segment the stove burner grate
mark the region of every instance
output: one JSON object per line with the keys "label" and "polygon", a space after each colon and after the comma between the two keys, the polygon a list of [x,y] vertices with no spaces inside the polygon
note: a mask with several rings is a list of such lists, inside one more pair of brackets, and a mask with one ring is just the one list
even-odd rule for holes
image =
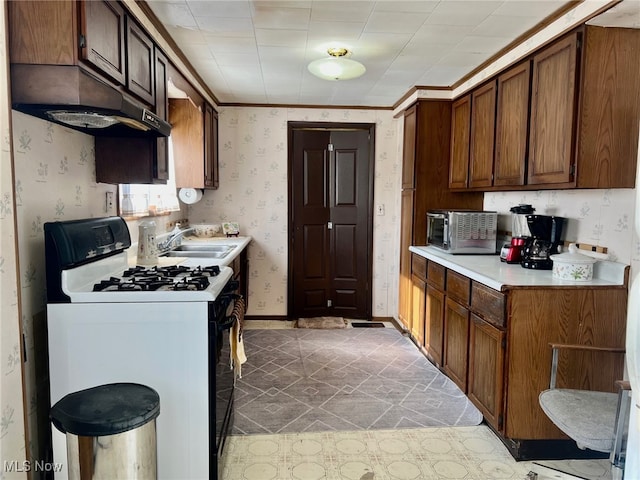
{"label": "stove burner grate", "polygon": [[205,266],[189,267],[178,265],[174,266],[155,267],[134,266],[124,271],[121,278],[111,277],[93,285],[93,291],[153,291],[161,289],[176,291],[193,290],[205,290],[210,284],[209,278],[216,276],[220,273],[220,266]]}
{"label": "stove burner grate", "polygon": [[209,285],[209,279],[205,276],[197,276],[195,277],[186,277],[182,280],[173,284],[173,290],[205,290]]}
{"label": "stove burner grate", "polygon": [[172,277],[176,277],[182,274],[188,274],[191,269],[185,266],[176,265],[174,266],[166,266],[160,267],[156,266],[150,267],[138,266],[132,267],[124,271],[122,277],[145,277],[149,276]]}

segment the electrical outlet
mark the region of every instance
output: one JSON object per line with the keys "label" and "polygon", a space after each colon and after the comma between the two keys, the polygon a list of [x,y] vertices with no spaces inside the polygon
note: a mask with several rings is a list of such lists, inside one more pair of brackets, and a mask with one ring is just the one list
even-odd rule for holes
{"label": "electrical outlet", "polygon": [[376,207],[376,211],[377,215],[382,216],[385,214],[384,204],[378,204]]}
{"label": "electrical outlet", "polygon": [[112,192],[108,191],[106,193],[105,213],[111,212],[114,207],[114,192]]}

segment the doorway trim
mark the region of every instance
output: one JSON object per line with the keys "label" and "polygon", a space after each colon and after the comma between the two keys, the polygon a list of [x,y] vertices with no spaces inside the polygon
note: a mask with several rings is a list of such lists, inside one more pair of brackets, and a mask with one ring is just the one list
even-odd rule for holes
{"label": "doorway trim", "polygon": [[324,122],[287,121],[287,128],[288,147],[287,156],[287,203],[288,209],[287,230],[288,236],[287,297],[287,318],[291,319],[293,310],[293,240],[294,236],[293,199],[293,178],[292,174],[293,164],[293,132],[297,130],[345,131],[366,131],[369,135],[369,160],[367,214],[368,221],[367,232],[367,251],[369,252],[366,279],[367,288],[366,297],[366,311],[368,319],[372,319],[373,279],[373,246],[374,204],[375,153],[375,123]]}

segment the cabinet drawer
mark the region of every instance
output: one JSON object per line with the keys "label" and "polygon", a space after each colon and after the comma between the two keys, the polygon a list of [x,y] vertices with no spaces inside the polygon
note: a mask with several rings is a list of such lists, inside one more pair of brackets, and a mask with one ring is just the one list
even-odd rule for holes
{"label": "cabinet drawer", "polygon": [[478,314],[486,321],[498,327],[506,327],[505,302],[505,295],[495,290],[477,282],[473,281],[471,291],[471,310]]}
{"label": "cabinet drawer", "polygon": [[445,267],[430,260],[427,265],[427,283],[444,292],[445,286]]}
{"label": "cabinet drawer", "polygon": [[449,269],[447,275],[447,282],[446,289],[447,295],[451,297],[465,305],[469,305],[470,288],[471,280],[467,277]]}
{"label": "cabinet drawer", "polygon": [[412,259],[411,270],[412,274],[420,278],[421,280],[426,281],[427,275],[427,259],[421,256],[416,254],[412,254]]}

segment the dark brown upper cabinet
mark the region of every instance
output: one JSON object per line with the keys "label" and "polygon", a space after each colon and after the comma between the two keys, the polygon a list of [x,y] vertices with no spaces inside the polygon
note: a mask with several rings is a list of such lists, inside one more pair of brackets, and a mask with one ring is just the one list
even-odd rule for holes
{"label": "dark brown upper cabinet", "polygon": [[[479,102],[481,92],[488,99],[489,95],[482,86],[454,102],[453,134],[450,163],[450,188],[456,190],[467,189],[482,190],[596,188],[634,188],[638,151],[638,133],[640,126],[640,79],[636,65],[627,59],[640,57],[640,29],[608,28],[583,25],[534,53],[528,58],[497,76],[497,86],[493,167],[493,183],[487,182],[490,135],[483,129],[492,122],[487,118],[488,104]],[[465,157],[469,149],[469,181],[465,182]],[[471,134],[467,139],[467,118]]]}
{"label": "dark brown upper cabinet", "polygon": [[127,41],[127,67],[126,71],[127,87],[129,91],[133,93],[150,105],[155,105],[155,87],[156,79],[154,76],[154,67],[155,61],[154,44],[151,38],[145,31],[141,29],[131,17],[126,17]]}
{"label": "dark brown upper cabinet", "polygon": [[580,112],[578,128],[579,136],[576,164],[576,183],[579,188],[634,188],[638,153],[638,134],[640,130],[640,74],[637,60],[640,56],[640,30],[628,28],[610,28],[587,26],[585,34],[583,53]]}
{"label": "dark brown upper cabinet", "polygon": [[415,170],[416,148],[416,139],[417,105],[414,105],[404,112],[403,156],[402,177],[402,189],[413,189],[415,186]]}
{"label": "dark brown upper cabinet", "polygon": [[[167,57],[158,48],[154,48],[154,55],[155,91],[155,112],[162,120],[169,121],[168,83],[168,73],[169,63]],[[154,180],[165,181],[169,179],[168,162],[168,138],[161,137],[156,140],[156,156],[154,170]]]}
{"label": "dark brown upper cabinet", "polygon": [[205,110],[204,145],[204,188],[211,189],[217,189],[219,185],[218,141],[218,115],[211,105],[205,104]]}
{"label": "dark brown upper cabinet", "polygon": [[529,123],[529,103],[531,84],[531,61],[528,60],[506,71],[498,77],[497,98],[496,131],[493,186],[520,186],[525,184]]}
{"label": "dark brown upper cabinet", "polygon": [[192,98],[170,99],[170,114],[169,119],[172,125],[172,132],[171,136],[174,152],[176,175],[176,187],[197,188],[215,189],[219,186],[218,163],[218,131],[217,112],[206,101],[200,105],[196,105]]}
{"label": "dark brown upper cabinet", "polygon": [[494,146],[496,110],[496,81],[494,80],[473,91],[471,98],[471,120],[469,164],[469,188],[484,187],[490,187],[493,183]]}
{"label": "dark brown upper cabinet", "polygon": [[576,32],[558,41],[533,57],[533,71],[529,151],[527,184],[568,184],[573,181],[574,166],[573,145],[575,134],[575,119],[577,111],[577,65],[578,33]]}
{"label": "dark brown upper cabinet", "polygon": [[124,6],[116,1],[95,0],[91,1],[26,1],[8,2],[10,39],[10,60],[11,64],[78,66],[122,91],[136,96],[148,106],[155,106],[155,82],[154,65],[155,45],[150,35],[129,16]]}
{"label": "dark brown upper cabinet", "polygon": [[471,128],[471,95],[468,94],[454,102],[452,106],[451,149],[451,154],[449,174],[449,188],[453,189],[468,188],[469,166],[469,160]]}
{"label": "dark brown upper cabinet", "polygon": [[125,54],[125,10],[119,3],[112,1],[96,0],[98,1],[78,1],[80,20],[79,45],[80,56],[84,61],[89,63],[120,84],[125,85],[126,77]]}

